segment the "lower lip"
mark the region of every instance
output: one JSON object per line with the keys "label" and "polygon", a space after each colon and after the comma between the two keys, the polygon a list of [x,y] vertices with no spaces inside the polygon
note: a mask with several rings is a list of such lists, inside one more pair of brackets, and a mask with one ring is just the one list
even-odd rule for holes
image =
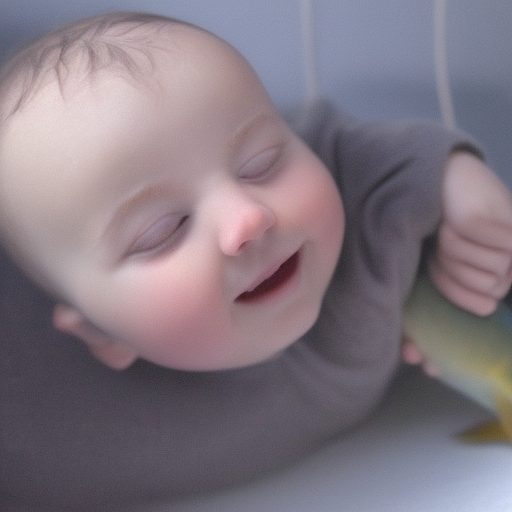
{"label": "lower lip", "polygon": [[249,292],[245,292],[238,296],[236,300],[237,302],[248,303],[258,302],[266,299],[273,295],[285,287],[293,278],[297,273],[299,265],[299,252],[296,252],[279,267],[269,278],[264,281],[253,290]]}

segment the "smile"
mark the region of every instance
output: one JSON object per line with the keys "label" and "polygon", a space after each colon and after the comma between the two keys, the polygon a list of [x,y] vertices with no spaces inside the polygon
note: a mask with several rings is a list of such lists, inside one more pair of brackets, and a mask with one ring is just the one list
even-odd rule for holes
{"label": "smile", "polygon": [[274,273],[260,283],[253,289],[249,291],[245,291],[236,298],[236,302],[254,302],[262,299],[282,288],[295,274],[298,268],[299,260],[299,253],[298,251],[282,263]]}

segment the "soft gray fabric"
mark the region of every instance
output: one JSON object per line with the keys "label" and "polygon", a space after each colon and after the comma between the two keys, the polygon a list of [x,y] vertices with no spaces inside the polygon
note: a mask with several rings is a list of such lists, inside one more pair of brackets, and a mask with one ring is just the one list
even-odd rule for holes
{"label": "soft gray fabric", "polygon": [[175,497],[236,483],[296,460],[326,440],[362,420],[380,400],[399,363],[400,308],[417,270],[423,240],[434,232],[439,219],[441,170],[451,148],[468,145],[464,136],[449,133],[433,124],[419,122],[394,125],[361,125],[343,118],[323,102],[295,117],[296,128],[332,170],[342,194],[347,216],[347,229],[342,254],[320,317],[311,331],[278,358],[247,369],[214,373],[188,373],[161,368],[141,361],[125,372],[113,372],[92,359],[81,344],[53,331],[50,325],[51,303],[25,280],[5,259],[0,264],[0,510],[21,510],[21,503],[36,511],[123,510],[123,503]]}

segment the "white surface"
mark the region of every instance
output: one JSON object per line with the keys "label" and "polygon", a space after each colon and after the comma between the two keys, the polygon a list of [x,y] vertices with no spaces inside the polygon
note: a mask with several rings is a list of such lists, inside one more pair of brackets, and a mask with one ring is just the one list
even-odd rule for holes
{"label": "white surface", "polygon": [[377,414],[354,431],[331,443],[297,465],[266,478],[237,489],[166,505],[155,506],[143,512],[250,512],[272,511],[281,512],[328,512],[332,511],[355,512],[512,512],[512,446],[504,444],[470,445],[461,443],[454,438],[455,434],[475,425],[489,417],[482,409],[415,370],[408,370],[397,382]]}

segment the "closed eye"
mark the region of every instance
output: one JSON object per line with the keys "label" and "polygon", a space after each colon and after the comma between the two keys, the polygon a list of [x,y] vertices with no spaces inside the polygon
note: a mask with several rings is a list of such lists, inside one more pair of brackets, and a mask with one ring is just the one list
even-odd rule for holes
{"label": "closed eye", "polygon": [[152,225],[134,242],[127,252],[127,256],[145,256],[150,257],[158,255],[166,250],[170,249],[178,244],[186,230],[186,225],[188,224],[189,216],[179,216],[175,214],[170,214],[161,218]]}
{"label": "closed eye", "polygon": [[274,174],[274,173],[279,167],[282,158],[283,148],[280,146],[276,146],[267,149],[257,154],[247,161],[238,171],[238,176],[244,180],[255,181],[265,180]]}

